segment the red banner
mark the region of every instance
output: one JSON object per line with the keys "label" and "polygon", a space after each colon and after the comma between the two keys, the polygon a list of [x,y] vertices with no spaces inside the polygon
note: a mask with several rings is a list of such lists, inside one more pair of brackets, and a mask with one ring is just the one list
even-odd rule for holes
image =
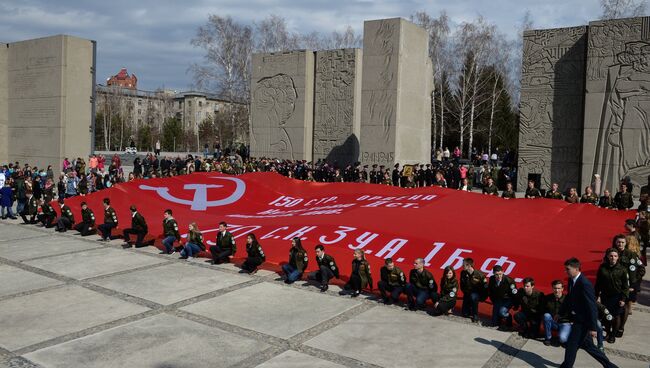
{"label": "red banner", "polygon": [[411,269],[415,258],[422,257],[436,278],[440,278],[443,268],[449,265],[460,271],[463,257],[474,258],[476,268],[488,273],[496,265],[502,265],[505,272],[518,281],[529,276],[535,278],[538,288],[546,292],[550,291],[550,282],[558,277],[564,280],[563,261],[573,255],[583,261],[583,272],[592,279],[614,234],[624,231],[624,220],[633,216],[632,212],[606,210],[584,204],[569,204],[559,200],[530,199],[508,200],[485,195],[435,187],[407,189],[381,185],[350,183],[313,183],[294,180],[272,173],[256,173],[234,176],[212,173],[197,173],[178,177],[142,180],[121,184],[85,197],[78,197],[68,200],[77,220],[81,219],[79,202],[86,200],[100,224],[103,218],[102,198],[108,197],[117,212],[121,229],[130,226],[129,206],[134,203],[148,222],[150,234],[161,240],[163,211],[170,207],[183,235],[187,233],[188,224],[196,221],[209,245],[215,242],[219,221],[225,221],[236,239],[238,248],[236,258],[245,258],[246,233],[255,232],[266,254],[268,263],[279,264],[287,261],[292,237],[299,236],[311,256],[308,270],[315,270],[313,246],[323,244],[327,252],[335,257],[342,270],[342,275],[349,275],[353,249],[363,249],[372,267],[375,280],[379,280],[379,270],[385,258],[392,257],[405,272]]}

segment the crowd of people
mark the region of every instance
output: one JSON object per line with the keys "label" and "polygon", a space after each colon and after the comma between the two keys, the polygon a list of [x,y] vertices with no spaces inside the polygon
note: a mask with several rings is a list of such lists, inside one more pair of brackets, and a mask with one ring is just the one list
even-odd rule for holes
{"label": "crowd of people", "polygon": [[[131,227],[120,227],[116,211],[111,207],[109,198],[103,199],[103,220],[98,224],[93,211],[85,202],[81,203],[81,220],[76,222],[71,210],[65,203],[66,198],[91,193],[124,181],[162,176],[174,176],[200,171],[215,171],[233,174],[258,171],[269,171],[308,181],[357,181],[409,187],[435,185],[448,187],[448,172],[456,170],[452,159],[400,169],[397,164],[392,171],[374,165],[369,173],[366,166],[349,165],[342,171],[323,162],[312,163],[264,159],[244,159],[237,154],[216,159],[189,156],[184,159],[163,157],[149,154],[142,160],[136,159],[131,173],[124,179],[120,157],[115,155],[108,166],[103,156],[91,156],[87,166],[83,159],[64,160],[59,180],[55,185],[52,167],[42,170],[17,163],[3,166],[1,176],[0,204],[3,218],[17,218],[11,208],[16,200],[16,210],[25,224],[35,224],[61,232],[76,230],[82,236],[98,234],[102,242],[122,237],[124,248],[152,246],[155,239],[146,240],[149,231],[147,221],[134,204],[130,207]],[[552,294],[545,295],[535,288],[535,279],[528,277],[519,285],[497,264],[489,276],[474,268],[473,259],[466,258],[459,276],[452,267],[445,268],[439,278],[426,269],[422,257],[415,260],[413,269],[405,273],[390,258],[386,259],[376,284],[364,253],[358,249],[352,254],[352,272],[346,277],[340,274],[336,259],[319,244],[313,249],[317,267],[307,274],[310,256],[299,238],[293,238],[287,262],[281,266],[285,282],[289,284],[306,277],[326,292],[332,279],[346,279],[341,293],[355,297],[376,286],[384,304],[403,303],[410,310],[427,309],[434,315],[452,314],[458,298],[462,298],[461,315],[478,322],[478,304],[489,300],[492,307],[490,324],[501,329],[510,330],[516,325],[522,335],[531,338],[542,337],[545,344],[567,344],[576,320],[564,290],[573,288],[574,279],[567,285],[559,279],[552,282]],[[626,221],[627,234],[614,235],[611,247],[604,250],[604,260],[598,271],[593,295],[594,303],[598,308],[598,323],[592,327],[597,333],[598,348],[602,351],[604,341],[611,343],[622,337],[645,271],[650,218],[643,195],[636,217]],[[237,245],[225,222],[220,223],[215,245],[207,247],[197,223],[189,223],[187,239],[182,239],[171,209],[163,213],[162,254],[179,253],[181,258],[187,259],[204,254],[210,256],[213,264],[231,262],[237,251]],[[544,196],[531,180],[525,194],[525,198],[541,198],[562,199],[572,203],[585,203],[623,210],[632,208],[632,197],[627,183],[623,182],[614,199],[606,190],[600,198],[588,187],[580,198],[573,187],[565,197],[554,183]],[[245,259],[241,265],[241,272],[254,273],[266,260],[263,247],[253,232],[246,236]],[[499,195],[493,176],[485,169],[480,178],[483,194]],[[470,168],[458,165],[459,190],[469,190]],[[515,198],[511,183],[507,182],[501,197]],[[569,260],[566,267],[579,273],[579,260]],[[498,170],[489,163],[485,163],[487,169]],[[119,236],[112,233],[118,228],[122,230]],[[456,181],[454,173],[450,181]]]}

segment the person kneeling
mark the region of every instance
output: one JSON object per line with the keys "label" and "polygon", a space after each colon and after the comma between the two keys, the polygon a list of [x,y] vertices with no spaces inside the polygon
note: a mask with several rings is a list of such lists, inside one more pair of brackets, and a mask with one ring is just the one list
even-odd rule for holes
{"label": "person kneeling", "polygon": [[131,228],[128,228],[123,231],[123,234],[125,242],[122,246],[124,248],[131,248],[130,239],[130,235],[135,233],[136,237],[135,247],[138,248],[145,247],[142,242],[148,231],[148,227],[146,221],[142,215],[138,212],[135,205],[131,205],[130,210],[132,214],[132,219]]}
{"label": "person kneeling", "polygon": [[71,230],[74,223],[74,216],[69,206],[65,205],[63,198],[59,198],[58,201],[60,205],[61,209],[61,216],[57,219],[55,231],[60,232],[66,232],[67,230]]}
{"label": "person kneeling", "polygon": [[555,280],[551,283],[553,292],[545,297],[543,320],[544,326],[545,338],[544,345],[551,345],[552,331],[557,329],[559,343],[562,344],[566,343],[571,330],[571,325],[569,315],[562,311],[561,307],[565,299],[563,284],[561,280]]}
{"label": "person kneeling", "polygon": [[226,263],[230,261],[230,257],[234,256],[236,250],[236,246],[234,238],[231,233],[227,231],[227,224],[224,222],[219,222],[219,232],[217,236],[217,240],[216,245],[210,247],[210,251],[212,255],[212,264],[217,264]]}
{"label": "person kneeling", "polygon": [[434,305],[434,315],[451,314],[451,310],[456,304],[457,299],[458,283],[453,267],[448,266],[444,269],[440,284],[440,298]]}
{"label": "person kneeling", "polygon": [[438,301],[437,285],[432,274],[424,268],[424,260],[421,258],[417,258],[414,263],[415,268],[410,271],[409,279],[409,283],[407,286],[408,308],[411,310],[424,309],[426,304],[427,299],[431,299],[434,304]]}
{"label": "person kneeling", "polygon": [[46,201],[40,198],[39,202],[41,209],[41,213],[37,215],[38,220],[43,226],[47,228],[51,228],[55,226],[54,221],[56,217],[56,213],[54,209],[51,205],[49,200]]}
{"label": "person kneeling", "polygon": [[378,287],[384,303],[387,304],[391,304],[398,301],[401,294],[405,291],[406,283],[406,279],[404,274],[400,268],[396,266],[391,258],[385,258],[385,266],[381,267],[380,274],[381,279],[378,283]]}
{"label": "person kneeling", "polygon": [[316,259],[319,270],[312,272],[308,275],[308,279],[320,282],[320,288],[322,293],[328,290],[328,286],[329,280],[335,277],[338,279],[340,277],[339,270],[333,257],[329,255],[325,254],[324,247],[319,244],[315,247]]}
{"label": "person kneeling", "polygon": [[87,206],[86,202],[81,202],[82,222],[78,223],[79,224],[74,225],[74,229],[79,232],[81,236],[85,236],[92,235],[96,233],[95,226],[95,217],[93,211]]}
{"label": "person kneeling", "polygon": [[534,289],[534,280],[530,277],[528,277],[523,280],[524,288],[519,290],[517,298],[513,307],[516,311],[521,306],[521,310],[515,314],[514,318],[520,326],[522,336],[529,338],[533,338],[537,337],[542,316],[541,314],[543,306],[544,294],[539,291]]}
{"label": "person kneeling", "polygon": [[239,272],[253,274],[257,272],[257,268],[265,261],[265,254],[254,233],[249,233],[247,236],[247,245],[246,243],[247,258],[241,266],[242,270]]}
{"label": "person kneeling", "polygon": [[189,231],[188,240],[183,246],[183,248],[180,253],[181,256],[180,259],[186,259],[194,257],[202,251],[205,251],[205,246],[203,243],[203,237],[196,223],[194,222],[188,225]]}
{"label": "person kneeling", "polygon": [[292,246],[290,250],[289,257],[289,263],[282,265],[282,270],[286,277],[284,283],[291,284],[301,278],[304,271],[307,267],[308,263],[308,258],[307,253],[302,246],[300,237],[294,237],[292,240]]}
{"label": "person kneeling", "polygon": [[504,318],[506,322],[506,328],[509,329],[512,327],[512,317],[509,311],[513,304],[513,299],[516,298],[518,292],[515,281],[504,273],[502,266],[497,265],[493,267],[493,275],[489,277],[488,286],[488,295],[492,304],[492,317],[491,322],[494,327],[501,327],[501,322]]}
{"label": "person kneeling", "polygon": [[344,290],[339,294],[350,294],[352,298],[360,295],[362,289],[369,287],[371,290],[373,283],[370,270],[370,266],[366,259],[363,251],[357,248],[354,252],[354,258],[352,262],[352,271],[348,283],[344,286]]}

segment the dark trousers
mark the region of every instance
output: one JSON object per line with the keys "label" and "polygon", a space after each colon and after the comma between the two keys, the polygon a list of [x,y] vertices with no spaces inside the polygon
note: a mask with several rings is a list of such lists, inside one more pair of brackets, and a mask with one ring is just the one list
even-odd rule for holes
{"label": "dark trousers", "polygon": [[589,331],[582,323],[576,322],[571,326],[571,330],[566,345],[564,360],[560,368],[571,368],[576,360],[577,350],[581,347],[583,349],[604,367],[611,368],[616,368],[617,366],[610,362],[606,355],[597,348],[593,343],[593,341]]}
{"label": "dark trousers", "polygon": [[114,223],[103,223],[98,226],[98,229],[103,239],[112,239],[112,229],[116,228],[116,224]]}
{"label": "dark trousers", "polygon": [[72,222],[66,217],[61,217],[57,220],[56,229],[57,231],[62,232],[72,229]]}
{"label": "dark trousers", "polygon": [[37,217],[39,222],[40,222],[47,228],[55,227],[54,226],[54,217],[49,215],[41,214],[40,213]]}
{"label": "dark trousers", "polygon": [[478,314],[478,305],[480,297],[477,292],[472,292],[470,293],[465,293],[463,297],[462,312],[463,316],[471,316],[476,317]]}
{"label": "dark trousers", "polygon": [[431,299],[434,304],[438,300],[438,296],[437,292],[429,289],[419,288],[413,284],[409,283],[406,288],[408,300],[409,307],[414,308],[414,307],[423,308],[425,307],[427,299]]}
{"label": "dark trousers", "polygon": [[130,243],[130,234],[135,234],[136,236],[136,242],[135,244],[136,248],[143,247],[142,242],[147,232],[143,230],[139,230],[132,228],[128,228],[123,231],[124,240],[126,243]]}
{"label": "dark trousers", "polygon": [[75,225],[74,224],[74,229],[79,232],[81,236],[86,236],[91,235],[96,233],[96,231],[95,230],[91,228],[90,224],[83,222],[80,223]]}
{"label": "dark trousers", "polygon": [[[25,211],[20,213],[21,218],[23,219],[24,223],[31,224],[36,224],[37,220],[36,219],[36,215],[30,215]],[[29,215],[29,220],[28,218]]]}
{"label": "dark trousers", "polygon": [[232,250],[228,249],[222,250],[219,246],[215,245],[210,247],[210,251],[212,255],[213,261],[216,263],[224,263],[229,262],[229,258],[232,254]]}
{"label": "dark trousers", "polygon": [[380,291],[381,296],[385,302],[390,301],[397,302],[400,296],[404,291],[404,287],[400,286],[392,286],[384,281],[378,281],[378,287]]}
{"label": "dark trousers", "polygon": [[250,273],[254,271],[263,263],[263,259],[260,257],[247,257],[247,258],[241,266],[242,269]]}
{"label": "dark trousers", "polygon": [[442,300],[438,302],[438,304],[434,309],[434,314],[436,315],[440,315],[445,314],[450,310],[456,305],[456,298],[452,298],[451,300],[443,301]]}
{"label": "dark trousers", "polygon": [[352,289],[351,290],[360,292],[362,289],[362,280],[359,274],[353,273],[350,276],[348,284],[346,285],[348,289]]}
{"label": "dark trousers", "polygon": [[319,282],[322,285],[327,285],[329,282],[329,280],[336,276],[334,274],[326,265],[322,265],[318,271],[311,272],[308,276],[309,279],[312,280]]}
{"label": "dark trousers", "polygon": [[520,325],[524,333],[532,334],[533,336],[537,336],[539,332],[539,328],[540,326],[541,320],[540,316],[536,315],[529,315],[522,311],[515,313],[514,317],[515,321]]}

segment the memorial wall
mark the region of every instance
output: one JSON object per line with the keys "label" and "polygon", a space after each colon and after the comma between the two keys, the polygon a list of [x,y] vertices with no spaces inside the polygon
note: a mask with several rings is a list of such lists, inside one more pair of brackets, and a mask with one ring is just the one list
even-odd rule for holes
{"label": "memorial wall", "polygon": [[379,164],[391,167],[395,162],[406,163],[430,162],[431,140],[420,138],[430,136],[432,76],[432,65],[428,55],[428,35],[425,30],[403,19],[396,18],[364,22],[364,50],[357,49],[328,50],[315,52],[304,50],[279,53],[253,55],[251,134],[251,155],[255,157],[269,157],[313,161],[323,159],[342,167],[359,161],[365,164]]}
{"label": "memorial wall", "polygon": [[524,188],[527,179],[539,177],[543,188],[549,187],[551,183],[558,182],[562,190],[572,187],[583,188],[588,185],[594,185],[597,192],[617,190],[622,179],[629,179],[634,185],[634,192],[638,193],[640,186],[646,184],[650,168],[650,84],[650,17],[639,17],[591,22],[588,26],[568,28],[530,31],[524,34],[524,49],[522,71],[522,90],[520,107],[521,121],[520,127],[518,189]]}
{"label": "memorial wall", "polygon": [[[6,111],[6,120],[3,120],[5,115],[0,112],[0,137],[6,137],[0,144],[6,146],[6,161],[18,161],[42,168],[48,165],[58,168],[63,158],[87,157],[91,150],[92,109],[93,103],[95,42],[64,35],[55,36],[7,44],[0,55],[0,75],[6,74],[6,82],[3,86],[3,77],[0,76],[0,110]],[[3,56],[7,60],[3,66]],[[7,109],[1,109],[5,105]]]}

